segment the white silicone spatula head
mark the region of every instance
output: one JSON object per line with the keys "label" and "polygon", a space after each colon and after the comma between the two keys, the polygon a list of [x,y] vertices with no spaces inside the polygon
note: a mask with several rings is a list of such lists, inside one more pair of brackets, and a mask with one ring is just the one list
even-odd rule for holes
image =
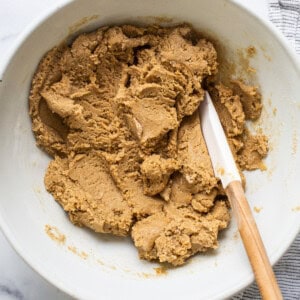
{"label": "white silicone spatula head", "polygon": [[226,188],[231,181],[241,181],[240,175],[235,163],[232,153],[229,146],[223,129],[218,116],[208,92],[205,92],[205,97],[200,106],[200,117],[202,130],[203,134],[208,150],[211,160],[214,171],[216,177],[220,178],[221,181],[224,188]]}

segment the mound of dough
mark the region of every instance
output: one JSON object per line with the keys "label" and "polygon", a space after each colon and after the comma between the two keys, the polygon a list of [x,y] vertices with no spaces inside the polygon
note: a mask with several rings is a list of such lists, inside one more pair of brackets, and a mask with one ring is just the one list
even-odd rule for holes
{"label": "mound of dough", "polygon": [[245,119],[253,120],[259,117],[261,109],[260,95],[256,88],[239,81],[233,82],[230,88],[212,80],[217,72],[217,54],[213,45],[188,25],[165,28],[154,26],[144,27],[125,26],[103,27],[94,32],[78,36],[71,45],[56,47],[49,51],[40,63],[32,82],[29,102],[32,127],[38,145],[52,157],[45,176],[45,186],[67,213],[74,224],[88,227],[97,232],[124,236],[131,235],[142,259],[181,265],[192,255],[218,247],[218,232],[227,227],[230,217],[227,201],[219,181],[214,175],[200,127],[200,121],[197,109],[204,96],[203,82],[208,81],[210,91],[240,169],[254,169],[260,167],[262,158],[267,155],[267,139],[263,136],[253,136],[246,130]]}

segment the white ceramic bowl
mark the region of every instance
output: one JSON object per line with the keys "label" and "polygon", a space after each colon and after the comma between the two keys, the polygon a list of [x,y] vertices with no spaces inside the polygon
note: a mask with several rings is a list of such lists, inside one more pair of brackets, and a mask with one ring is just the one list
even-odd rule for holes
{"label": "white ceramic bowl", "polygon": [[[270,138],[271,150],[266,162],[268,171],[262,173],[258,171],[247,174],[248,188],[247,194],[251,207],[256,206],[263,209],[255,217],[271,261],[275,263],[286,250],[298,232],[300,223],[299,209],[300,203],[299,181],[300,175],[299,135],[297,126],[300,119],[300,65],[294,53],[272,26],[258,19],[249,12],[232,1],[210,0],[149,0],[145,1],[131,0],[77,0],[41,17],[28,28],[19,40],[1,78],[0,119],[0,223],[4,232],[16,250],[38,273],[65,292],[82,299],[215,299],[228,297],[252,282],[253,276],[240,239],[236,237],[236,227],[234,222],[221,236],[220,249],[205,255],[199,255],[182,267],[170,270],[166,275],[156,276],[153,268],[158,265],[139,260],[136,250],[128,239],[114,238],[94,234],[88,230],[73,226],[61,208],[44,189],[43,178],[49,157],[36,147],[28,114],[28,93],[31,79],[39,61],[45,52],[65,39],[70,32],[90,30],[102,25],[121,23],[165,21],[169,18],[175,23],[186,21],[203,31],[211,33],[221,41],[229,53],[233,53],[236,49],[254,45],[258,53],[252,60],[253,67],[257,69],[257,74],[264,100],[264,109],[261,126]],[[57,227],[66,237],[66,244],[58,244],[49,238],[43,230],[46,224]],[[88,254],[85,260],[80,255],[81,250]],[[150,16],[163,17],[154,19]]]}

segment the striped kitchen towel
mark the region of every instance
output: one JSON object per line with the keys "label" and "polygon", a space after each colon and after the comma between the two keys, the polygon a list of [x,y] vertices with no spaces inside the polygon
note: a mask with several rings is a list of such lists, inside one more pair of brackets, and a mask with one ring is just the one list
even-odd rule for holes
{"label": "striped kitchen towel", "polygon": [[[281,31],[295,49],[298,54],[300,54],[300,0],[269,0],[269,18]],[[299,233],[296,239],[286,254],[279,261],[274,268],[276,276],[283,294],[284,300],[300,300],[300,235]],[[233,300],[257,300],[261,299],[257,286],[255,283],[231,299]]]}
{"label": "striped kitchen towel", "polygon": [[272,22],[278,27],[290,42],[293,47],[295,48],[297,53],[300,54],[300,0],[269,0],[269,17]]}

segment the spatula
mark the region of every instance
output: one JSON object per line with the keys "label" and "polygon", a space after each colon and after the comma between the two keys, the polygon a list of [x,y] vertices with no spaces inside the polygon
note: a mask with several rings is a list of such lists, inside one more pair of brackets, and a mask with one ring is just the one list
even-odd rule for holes
{"label": "spatula", "polygon": [[216,177],[220,178],[222,185],[225,190],[235,216],[240,234],[254,273],[259,290],[263,299],[272,300],[282,299],[282,295],[278,285],[259,232],[252,214],[241,183],[241,179],[219,118],[212,101],[208,92],[205,92],[205,98],[200,107],[200,118],[203,135],[206,143],[211,160],[214,172]]}

